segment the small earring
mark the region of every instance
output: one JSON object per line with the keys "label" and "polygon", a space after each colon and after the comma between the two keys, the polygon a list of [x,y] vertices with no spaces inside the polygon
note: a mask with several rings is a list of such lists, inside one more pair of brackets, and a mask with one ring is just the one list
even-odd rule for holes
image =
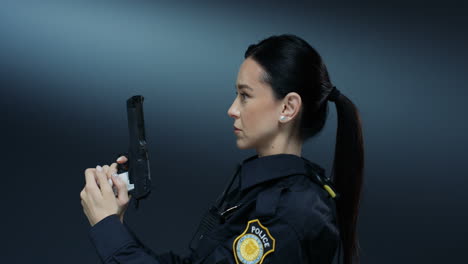
{"label": "small earring", "polygon": [[280,116],[280,121],[282,121],[286,119],[286,117],[284,116]]}

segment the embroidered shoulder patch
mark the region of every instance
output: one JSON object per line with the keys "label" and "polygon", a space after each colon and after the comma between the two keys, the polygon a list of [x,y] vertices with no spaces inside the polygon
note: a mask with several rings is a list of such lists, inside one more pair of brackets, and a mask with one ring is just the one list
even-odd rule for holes
{"label": "embroidered shoulder patch", "polygon": [[269,231],[266,227],[262,225],[258,219],[254,219],[249,221],[246,228],[243,233],[236,238],[233,243],[233,251],[235,259],[237,264],[261,264],[267,255],[275,250],[275,239],[271,235]]}

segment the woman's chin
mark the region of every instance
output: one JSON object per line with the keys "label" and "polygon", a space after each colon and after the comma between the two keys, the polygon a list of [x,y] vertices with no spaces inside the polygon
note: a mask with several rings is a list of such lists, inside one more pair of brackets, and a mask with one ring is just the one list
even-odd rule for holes
{"label": "woman's chin", "polygon": [[247,149],[250,147],[242,141],[243,140],[237,139],[236,143],[238,148],[241,149]]}

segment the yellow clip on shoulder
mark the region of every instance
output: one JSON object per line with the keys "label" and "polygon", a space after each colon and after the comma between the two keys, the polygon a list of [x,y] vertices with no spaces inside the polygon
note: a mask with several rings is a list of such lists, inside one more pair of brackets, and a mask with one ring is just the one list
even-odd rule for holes
{"label": "yellow clip on shoulder", "polygon": [[326,184],[324,185],[323,186],[328,193],[329,193],[332,198],[335,198],[337,196],[335,192],[333,191],[329,185]]}

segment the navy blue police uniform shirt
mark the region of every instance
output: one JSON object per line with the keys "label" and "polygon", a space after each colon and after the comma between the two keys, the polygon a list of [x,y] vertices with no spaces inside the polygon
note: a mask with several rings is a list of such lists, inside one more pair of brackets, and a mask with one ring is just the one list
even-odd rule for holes
{"label": "navy blue police uniform shirt", "polygon": [[336,220],[336,208],[335,201],[330,195],[314,178],[314,173],[324,177],[324,169],[304,158],[293,154],[277,154],[261,157],[254,155],[239,163],[229,186],[222,195],[204,216],[190,244],[191,253],[187,256],[180,256],[173,252],[156,253],[144,245],[131,230],[126,222],[122,224],[116,214],[108,216],[91,227],[89,235],[103,263],[110,263],[199,264],[227,264],[332,263],[340,243],[339,232]]}

